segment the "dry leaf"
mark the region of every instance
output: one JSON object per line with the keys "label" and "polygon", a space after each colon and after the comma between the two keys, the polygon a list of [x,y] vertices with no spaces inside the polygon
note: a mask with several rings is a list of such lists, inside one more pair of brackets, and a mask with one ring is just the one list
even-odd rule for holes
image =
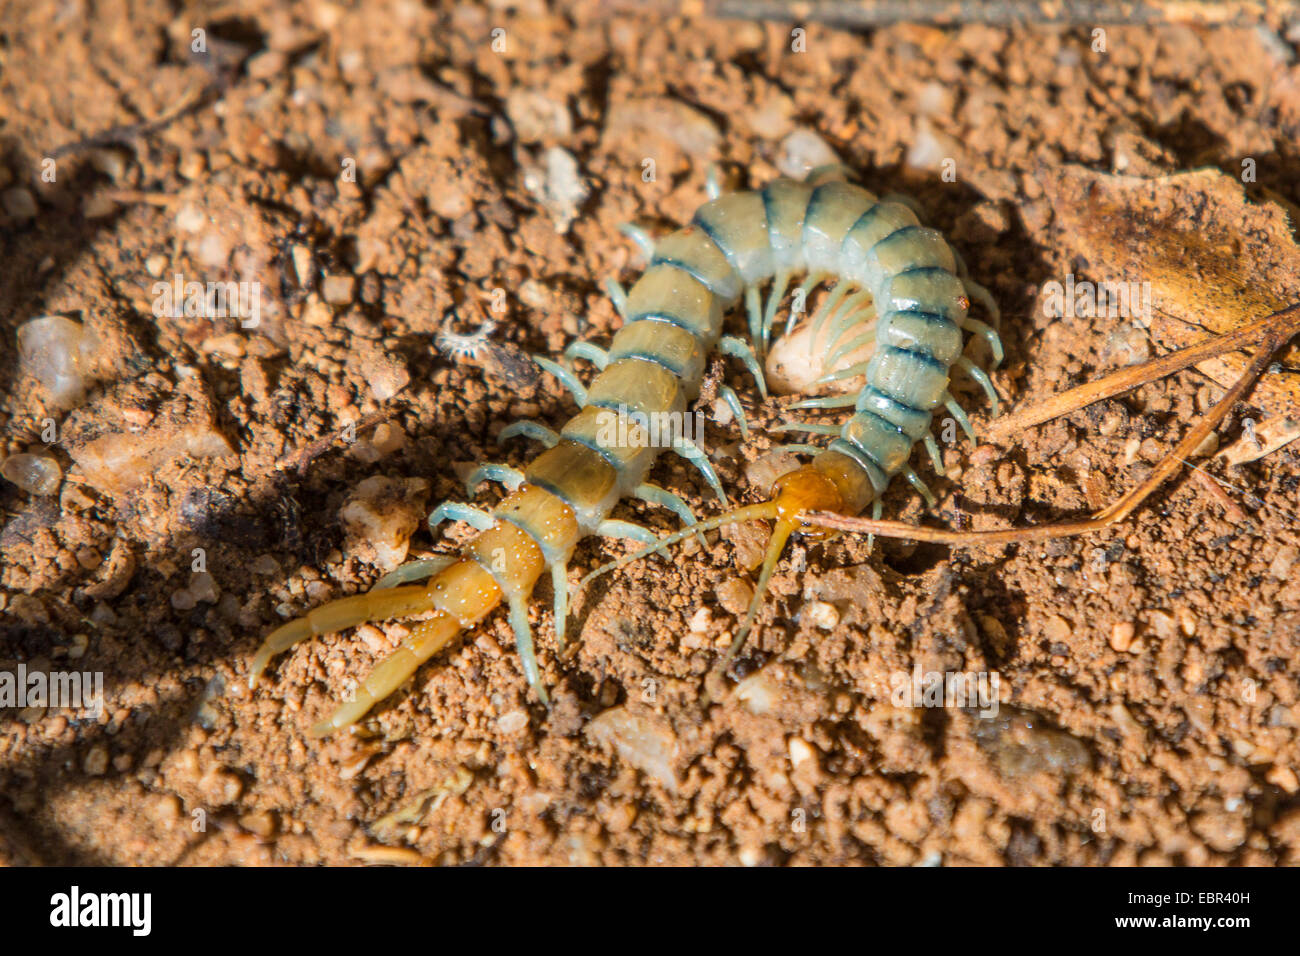
{"label": "dry leaf", "polygon": [[[1246,201],[1242,184],[1215,169],[1202,169],[1150,179],[1102,174],[1075,165],[1042,175],[1043,186],[1053,205],[1066,242],[1087,261],[1086,272],[1093,281],[1150,282],[1152,313],[1150,335],[1167,351],[1203,341],[1207,334],[1229,331],[1300,300],[1300,253],[1287,216],[1279,205]],[[1286,369],[1264,375],[1249,399],[1270,415],[1295,416],[1300,409],[1300,374]],[[1197,365],[1198,370],[1222,386],[1231,386],[1248,364],[1244,353],[1235,353]],[[1300,364],[1300,348],[1293,344],[1277,358],[1287,365]]]}

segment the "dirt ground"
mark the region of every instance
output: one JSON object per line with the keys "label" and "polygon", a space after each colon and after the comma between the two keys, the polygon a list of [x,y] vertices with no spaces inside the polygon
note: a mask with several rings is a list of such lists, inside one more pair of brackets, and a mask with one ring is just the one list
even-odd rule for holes
{"label": "dirt ground", "polygon": [[[0,860],[17,864],[1274,864],[1300,862],[1300,573],[1300,444],[1242,464],[1200,462],[1227,487],[1182,475],[1121,528],[1082,539],[973,549],[851,539],[796,544],[780,567],[759,629],[729,675],[742,687],[705,706],[702,691],[743,610],[756,529],[748,525],[603,577],[574,606],[572,656],[558,657],[547,583],[539,586],[533,619],[550,710],[529,693],[502,612],[425,666],[353,732],[317,741],[307,733],[408,630],[391,621],[318,638],[277,657],[257,690],[247,689],[248,660],[263,636],[285,618],[368,587],[403,546],[349,531],[345,505],[379,486],[400,515],[463,496],[473,462],[525,464],[540,446],[521,438],[497,447],[497,432],[521,417],[558,427],[576,410],[571,396],[522,356],[558,356],[576,336],[603,345],[620,321],[602,285],[645,268],[621,222],[666,232],[692,216],[714,163],[730,187],[757,186],[828,145],[875,191],[910,193],[1001,304],[1008,361],[992,376],[1006,407],[1017,408],[1117,367],[1133,336],[1123,320],[1052,315],[1043,285],[1088,274],[1045,191],[1064,164],[1150,176],[1211,165],[1236,178],[1253,159],[1252,201],[1300,204],[1300,30],[1282,20],[1214,29],[1164,25],[1092,29],[892,26],[871,32],[611,11],[607,4],[365,2],[0,2],[0,452],[52,454],[64,476],[50,496],[0,481],[0,670],[102,672],[103,714],[32,705],[0,712]],[[946,478],[915,459],[940,500],[931,514],[904,481],[890,489],[888,515],[968,529],[1039,523],[1093,511],[1140,480],[1217,394],[1214,383],[1190,371],[996,444],[945,443]],[[783,413],[730,361],[724,375],[751,407],[751,440],[707,404],[709,452],[733,500],[759,500]],[[39,315],[67,315],[95,334],[84,396],[60,407],[20,364],[16,329]],[[260,320],[154,312],[157,281],[260,282]],[[919,671],[997,675],[999,708],[903,706],[896,682]],[[665,457],[652,474],[705,515],[719,507],[690,467]],[[411,555],[438,553],[474,534],[463,523],[414,532]],[[1219,430],[1224,448],[1276,418],[1248,401]],[[628,550],[626,543],[584,542],[572,577]],[[671,514],[626,501],[615,515],[667,532]],[[959,379],[977,430],[989,422],[979,390]],[[464,344],[479,326],[468,299],[480,299],[496,328]]]}

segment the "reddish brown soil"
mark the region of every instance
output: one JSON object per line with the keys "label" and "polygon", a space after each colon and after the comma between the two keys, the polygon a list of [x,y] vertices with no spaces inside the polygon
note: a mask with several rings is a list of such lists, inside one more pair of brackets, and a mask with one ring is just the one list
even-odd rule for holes
{"label": "reddish brown soil", "polygon": [[[1112,320],[1046,316],[1039,286],[1086,270],[1057,228],[1041,182],[1064,163],[1153,174],[1211,164],[1234,176],[1255,158],[1259,201],[1299,202],[1300,66],[1284,24],[1202,31],[1184,25],[1111,29],[1099,54],[1088,30],[894,27],[861,36],[809,24],[806,53],[791,53],[789,26],[609,15],[598,3],[552,14],[538,1],[429,9],[413,1],[220,4],[39,2],[0,3],[0,190],[27,189],[37,215],[0,211],[0,418],[7,455],[39,445],[43,419],[66,420],[17,369],[15,329],[34,315],[63,314],[87,323],[107,344],[98,386],[70,420],[67,437],[149,423],[185,380],[187,414],[208,409],[238,457],[166,460],[131,489],[98,488],[72,467],[68,444],[51,447],[68,474],[58,495],[39,499],[3,483],[0,668],[101,670],[107,699],[101,719],[39,707],[0,714],[0,859],[52,863],[631,863],[1300,863],[1299,454],[1294,445],[1240,468],[1206,465],[1231,485],[1225,496],[1183,477],[1124,526],[1088,539],[970,550],[848,540],[795,546],[735,676],[762,672],[765,712],[732,696],[704,707],[705,680],[734,629],[749,530],[605,577],[576,608],[577,652],[558,660],[545,586],[534,619],[551,710],[528,693],[501,614],[425,667],[355,732],[318,742],[306,733],[406,630],[394,622],[325,637],[280,656],[257,691],[246,690],[248,656],[281,617],[366,588],[379,572],[344,536],[338,514],[345,497],[369,475],[428,480],[431,502],[462,495],[463,464],[490,459],[522,465],[537,447],[520,439],[499,452],[495,433],[520,416],[560,425],[575,406],[553,379],[529,374],[519,354],[558,355],[576,335],[603,343],[619,323],[601,281],[633,278],[642,261],[616,227],[631,220],[661,231],[689,219],[713,161],[736,187],[776,176],[781,142],[797,125],[814,129],[876,190],[910,192],[1002,304],[1009,362],[993,377],[1007,404],[1029,403],[1114,366]],[[1040,522],[1097,508],[1140,479],[1215,392],[1189,372],[1033,431],[1008,447],[949,445],[936,515],[901,481],[887,499],[892,515],[976,528]],[[263,287],[263,325],[152,315],[152,283],[177,272],[205,281],[255,277]],[[918,665],[925,671],[997,671],[1005,694],[999,716],[893,706],[890,681]],[[742,445],[733,425],[709,430],[722,480],[736,498],[756,499],[745,468],[783,438],[762,433],[781,416],[730,366],[726,377],[754,404],[755,438]],[[454,303],[500,288],[507,311],[476,361],[449,359],[432,345]],[[567,233],[527,186],[527,172],[551,146],[571,154],[591,189]],[[665,767],[646,773],[590,722],[612,707],[660,745]],[[369,413],[390,413],[407,439],[379,456],[362,428],[357,443],[321,441]],[[955,183],[903,162],[924,123],[956,165]],[[664,460],[654,475],[706,514],[718,507],[685,465]],[[665,531],[673,523],[657,510],[625,505],[618,515]],[[623,545],[585,543],[575,571],[622,553]],[[326,305],[324,275],[356,279],[342,304]],[[190,587],[194,548],[203,548],[214,589]],[[292,249],[310,250],[315,280],[299,282]],[[208,54],[190,55],[193,28],[207,27]],[[1240,438],[1245,409],[1222,428],[1224,445]],[[41,181],[43,158],[56,157],[56,181]],[[417,554],[438,544],[420,530]]]}

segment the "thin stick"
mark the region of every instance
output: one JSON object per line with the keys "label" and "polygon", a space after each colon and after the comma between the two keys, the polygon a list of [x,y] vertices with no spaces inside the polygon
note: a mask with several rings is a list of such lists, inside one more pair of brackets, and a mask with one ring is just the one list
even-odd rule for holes
{"label": "thin stick", "polygon": [[1216,335],[1204,341],[1134,367],[1122,369],[1089,383],[1073,388],[993,422],[987,428],[988,435],[995,443],[1012,434],[1176,372],[1201,362],[1261,341],[1261,333],[1274,328],[1284,332],[1288,327],[1293,330],[1287,337],[1300,330],[1300,323],[1285,320],[1300,313],[1300,302],[1227,333]]}
{"label": "thin stick", "polygon": [[915,526],[903,522],[881,521],[822,512],[809,512],[799,516],[809,524],[842,531],[852,531],[910,540],[972,546],[989,545],[1068,537],[1100,530],[1129,516],[1147,497],[1176,472],[1257,380],[1271,362],[1276,352],[1300,331],[1300,303],[1272,315],[1267,321],[1270,327],[1250,365],[1229,390],[1155,467],[1145,480],[1113,504],[1090,519],[1034,527],[983,531],[956,531]]}

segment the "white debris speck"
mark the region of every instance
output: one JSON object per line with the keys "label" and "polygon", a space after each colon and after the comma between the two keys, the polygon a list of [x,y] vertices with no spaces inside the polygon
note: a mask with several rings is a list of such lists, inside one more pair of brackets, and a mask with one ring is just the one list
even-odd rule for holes
{"label": "white debris speck", "polygon": [[422,520],[429,487],[428,481],[420,478],[396,479],[373,475],[359,483],[340,510],[339,515],[347,534],[347,550],[360,553],[385,572],[393,570],[400,565],[408,553],[410,537]]}
{"label": "white debris speck", "polygon": [[590,190],[580,173],[577,160],[571,153],[559,147],[550,147],[543,152],[537,165],[529,165],[524,172],[524,185],[539,201],[555,220],[557,233],[566,233],[576,217],[580,206],[588,197]]}
{"label": "white debris speck", "polygon": [[803,179],[809,171],[818,167],[838,163],[839,158],[833,149],[814,131],[805,127],[799,127],[792,132],[781,142],[777,165],[781,173],[792,178]]}
{"label": "white debris speck", "polygon": [[618,756],[671,791],[675,791],[679,783],[674,767],[679,748],[676,736],[664,722],[656,718],[632,713],[623,707],[615,707],[600,713],[583,731],[592,742],[614,749]]}
{"label": "white debris speck", "polygon": [[813,601],[805,608],[809,621],[819,628],[825,630],[831,630],[840,622],[840,613],[832,603],[821,601]]}
{"label": "white debris speck", "polygon": [[688,629],[693,633],[706,633],[712,628],[712,616],[708,608],[704,607],[699,607],[688,623]]}

